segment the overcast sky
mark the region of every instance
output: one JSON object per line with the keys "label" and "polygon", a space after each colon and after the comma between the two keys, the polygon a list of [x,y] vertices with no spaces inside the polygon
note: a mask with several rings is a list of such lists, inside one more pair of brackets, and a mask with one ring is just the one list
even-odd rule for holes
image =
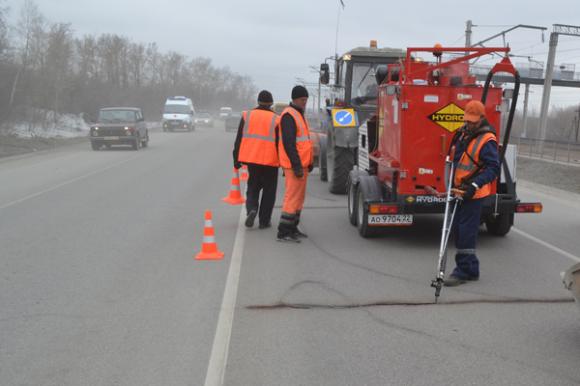
{"label": "overcast sky", "polygon": [[[517,24],[525,24],[549,27],[543,44],[540,31],[523,30],[507,35],[506,40],[518,55],[532,55],[534,59],[544,61],[548,50],[549,31],[554,23],[580,25],[580,2],[576,0],[554,0],[547,2],[516,0],[489,0],[484,2],[411,0],[407,1],[367,0],[344,0],[345,8],[339,9],[340,0],[309,0],[279,1],[239,0],[36,0],[39,9],[51,22],[70,22],[76,35],[110,33],[117,33],[137,42],[156,42],[163,51],[174,50],[192,57],[199,56],[210,57],[217,66],[229,66],[233,71],[251,76],[257,87],[272,90],[275,100],[286,101],[297,78],[316,83],[317,75],[308,66],[317,66],[324,58],[334,54],[336,29],[338,20],[338,50],[339,54],[353,47],[367,45],[370,39],[377,39],[380,46],[403,47],[416,46],[430,46],[437,42],[450,46],[463,46],[465,42],[465,21],[471,19],[474,24],[472,42],[479,41]],[[556,63],[574,63],[580,72],[580,38],[561,36]],[[580,90],[570,89],[553,91],[552,103],[560,106],[580,102]],[[23,0],[5,0],[10,7],[12,20],[16,19]],[[532,88],[533,102],[537,103],[541,95],[541,87]],[[515,62],[527,62],[526,58],[515,58]],[[494,45],[502,45],[502,40],[497,38]]]}

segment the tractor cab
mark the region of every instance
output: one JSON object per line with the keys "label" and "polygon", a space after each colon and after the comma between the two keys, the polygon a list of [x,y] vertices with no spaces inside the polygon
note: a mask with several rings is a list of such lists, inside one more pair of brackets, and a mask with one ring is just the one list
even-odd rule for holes
{"label": "tractor cab", "polygon": [[[328,113],[335,108],[355,108],[358,120],[362,122],[376,110],[378,88],[375,76],[379,66],[384,66],[390,63],[395,63],[405,55],[405,51],[401,49],[387,48],[376,48],[376,42],[372,41],[370,47],[358,47],[351,50],[336,59],[334,73],[334,84],[330,85],[330,103],[326,107]],[[328,65],[322,64],[321,69],[321,84],[328,84],[330,76],[323,73],[329,70]]]}
{"label": "tractor cab", "polygon": [[389,48],[378,48],[375,40],[371,42],[370,47],[359,47],[351,50],[339,57],[335,58],[334,83],[330,85],[330,69],[328,63],[321,64],[320,71],[320,84],[329,85],[330,93],[322,118],[321,132],[314,137],[315,149],[319,149],[320,154],[316,154],[319,162],[321,180],[329,182],[329,191],[336,194],[342,194],[346,193],[348,174],[355,164],[358,141],[357,130],[359,125],[376,112],[377,104],[378,86],[376,80],[376,75],[380,68],[392,63],[396,63],[405,56],[405,51],[401,49]]}

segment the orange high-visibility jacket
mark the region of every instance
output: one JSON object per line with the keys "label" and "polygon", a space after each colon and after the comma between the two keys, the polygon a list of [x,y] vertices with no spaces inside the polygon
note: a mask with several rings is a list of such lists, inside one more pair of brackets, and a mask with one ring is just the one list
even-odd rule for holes
{"label": "orange high-visibility jacket", "polygon": [[243,112],[244,124],[238,159],[239,162],[256,164],[275,167],[279,166],[278,154],[276,147],[276,131],[277,117],[275,113],[271,111],[258,109]]}
{"label": "orange high-visibility jacket", "polygon": [[[486,143],[493,140],[497,142],[496,137],[493,133],[489,132],[478,136],[471,140],[456,167],[454,175],[454,186],[459,187],[464,182],[470,179],[478,170],[478,165],[480,161],[480,151]],[[478,188],[474,194],[473,199],[477,199],[486,197],[490,195],[492,191],[492,184],[496,182],[494,181]],[[451,159],[454,159],[455,147],[453,147],[451,154]]]}
{"label": "orange high-visibility jacket", "polygon": [[312,144],[310,139],[309,128],[308,124],[306,120],[299,111],[288,105],[283,111],[278,120],[278,124],[277,126],[279,134],[278,152],[279,156],[280,166],[287,169],[292,168],[291,162],[285,150],[282,139],[281,126],[281,119],[284,114],[290,114],[295,121],[297,130],[296,135],[296,148],[303,167],[307,167],[313,163],[313,155]]}

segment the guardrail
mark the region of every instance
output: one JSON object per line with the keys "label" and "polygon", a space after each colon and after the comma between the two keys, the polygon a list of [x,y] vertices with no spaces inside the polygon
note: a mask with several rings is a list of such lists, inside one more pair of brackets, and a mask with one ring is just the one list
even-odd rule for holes
{"label": "guardrail", "polygon": [[534,158],[544,159],[550,161],[578,165],[580,165],[580,143],[576,142],[570,142],[550,140],[544,140],[532,138],[512,137],[510,143],[518,145],[518,156],[526,156]]}

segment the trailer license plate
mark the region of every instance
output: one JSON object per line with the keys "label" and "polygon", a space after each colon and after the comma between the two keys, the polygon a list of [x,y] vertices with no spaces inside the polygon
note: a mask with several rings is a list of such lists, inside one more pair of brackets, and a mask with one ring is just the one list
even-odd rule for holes
{"label": "trailer license plate", "polygon": [[413,215],[409,214],[402,214],[398,215],[368,215],[368,225],[384,225],[388,226],[407,225],[412,225],[413,221]]}

